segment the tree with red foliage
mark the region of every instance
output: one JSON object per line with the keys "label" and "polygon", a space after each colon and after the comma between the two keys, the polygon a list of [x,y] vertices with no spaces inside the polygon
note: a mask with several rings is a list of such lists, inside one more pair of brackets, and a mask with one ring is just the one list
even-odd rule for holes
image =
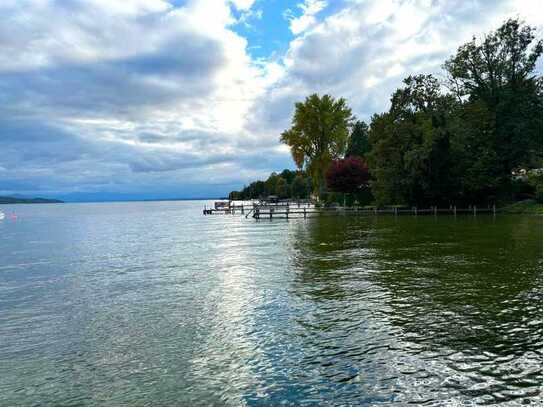
{"label": "tree with red foliage", "polygon": [[352,156],[347,158],[332,161],[326,173],[326,180],[328,188],[332,191],[343,193],[353,193],[359,191],[364,187],[368,185],[369,179],[369,172],[367,164],[361,158]]}

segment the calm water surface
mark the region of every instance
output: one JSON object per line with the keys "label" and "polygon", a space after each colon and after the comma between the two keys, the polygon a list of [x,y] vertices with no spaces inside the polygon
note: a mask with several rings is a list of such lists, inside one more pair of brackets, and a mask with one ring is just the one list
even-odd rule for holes
{"label": "calm water surface", "polygon": [[16,212],[19,219],[0,221],[0,405],[277,405],[387,405],[460,403],[517,405],[543,404],[543,218],[507,216],[409,217],[345,217],[282,221],[256,221],[235,216],[200,216],[204,202],[38,205],[2,207],[5,213]]}

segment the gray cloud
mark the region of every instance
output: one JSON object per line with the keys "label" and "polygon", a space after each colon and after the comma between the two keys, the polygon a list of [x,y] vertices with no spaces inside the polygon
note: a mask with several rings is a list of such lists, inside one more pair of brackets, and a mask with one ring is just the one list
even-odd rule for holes
{"label": "gray cloud", "polygon": [[[294,103],[313,91],[347,97],[355,114],[364,119],[386,108],[391,93],[410,72],[440,72],[440,64],[465,40],[496,27],[505,18],[518,15],[541,27],[543,17],[531,11],[537,0],[460,1],[430,0],[381,0],[349,1],[333,15],[313,22],[291,42],[287,54],[264,63],[251,60],[245,48],[251,45],[232,31],[231,3],[214,0],[190,0],[181,8],[161,0],[129,0],[121,2],[71,0],[44,2],[37,0],[0,3],[3,22],[0,26],[0,193],[17,193],[96,197],[102,193],[133,196],[144,191],[155,196],[206,194],[215,189],[218,194],[293,164],[287,151],[278,147],[279,133],[288,127]],[[250,1],[238,3],[248,13]]]}

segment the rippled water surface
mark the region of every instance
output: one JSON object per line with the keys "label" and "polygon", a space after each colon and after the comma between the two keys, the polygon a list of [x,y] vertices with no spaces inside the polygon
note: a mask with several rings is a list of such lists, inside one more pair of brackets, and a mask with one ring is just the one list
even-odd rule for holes
{"label": "rippled water surface", "polygon": [[470,401],[474,404],[543,404],[543,218],[501,216],[415,217],[331,217],[303,220],[256,221],[236,216],[201,216],[202,202],[38,205],[3,207],[4,213],[16,212],[19,218],[0,221],[0,405],[277,405],[362,405],[419,404],[436,405]]}

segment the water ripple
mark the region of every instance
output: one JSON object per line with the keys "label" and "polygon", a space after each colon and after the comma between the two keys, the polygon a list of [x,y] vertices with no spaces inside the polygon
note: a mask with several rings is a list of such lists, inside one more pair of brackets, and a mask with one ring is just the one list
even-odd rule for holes
{"label": "water ripple", "polygon": [[203,202],[171,202],[48,206],[30,206],[19,209],[19,222],[0,224],[0,245],[4,255],[0,261],[0,405],[71,405],[75,404],[144,405],[419,405],[476,404],[537,405],[543,403],[543,250],[543,220],[524,217],[417,217],[359,217],[260,222],[234,216],[202,217]]}

